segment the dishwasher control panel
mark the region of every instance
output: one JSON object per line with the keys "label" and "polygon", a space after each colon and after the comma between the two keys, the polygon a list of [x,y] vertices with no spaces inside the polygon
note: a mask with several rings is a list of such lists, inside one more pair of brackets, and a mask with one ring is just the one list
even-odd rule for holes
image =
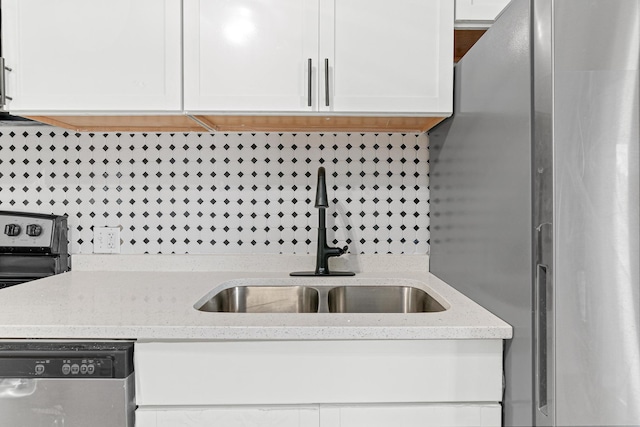
{"label": "dishwasher control panel", "polygon": [[113,359],[108,357],[88,358],[78,358],[58,357],[52,358],[30,357],[5,358],[0,365],[0,378],[71,378],[75,379],[82,378],[114,378],[114,368]]}

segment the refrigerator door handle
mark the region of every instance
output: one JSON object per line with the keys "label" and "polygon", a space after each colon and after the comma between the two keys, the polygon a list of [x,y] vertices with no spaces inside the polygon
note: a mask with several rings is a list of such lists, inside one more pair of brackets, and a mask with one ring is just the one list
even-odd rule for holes
{"label": "refrigerator door handle", "polygon": [[537,406],[539,411],[548,417],[548,394],[547,396],[548,360],[547,347],[548,343],[547,328],[547,274],[548,266],[543,264],[537,264],[536,271],[536,285],[535,289],[536,307],[536,343],[537,347],[536,351],[537,391]]}

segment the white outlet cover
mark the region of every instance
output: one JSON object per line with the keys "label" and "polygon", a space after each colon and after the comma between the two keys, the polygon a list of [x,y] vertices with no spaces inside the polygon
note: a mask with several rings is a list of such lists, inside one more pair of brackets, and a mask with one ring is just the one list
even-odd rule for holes
{"label": "white outlet cover", "polygon": [[93,252],[103,254],[113,254],[120,253],[120,227],[94,227],[93,242],[94,247]]}

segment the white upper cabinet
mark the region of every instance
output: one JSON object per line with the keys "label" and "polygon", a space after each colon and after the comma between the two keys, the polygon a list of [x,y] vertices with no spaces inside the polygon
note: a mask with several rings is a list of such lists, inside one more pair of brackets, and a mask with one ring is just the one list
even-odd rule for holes
{"label": "white upper cabinet", "polygon": [[457,26],[466,23],[471,24],[475,22],[484,22],[488,24],[492,23],[511,0],[456,0],[455,22]]}
{"label": "white upper cabinet", "polygon": [[[446,0],[321,0],[320,33],[321,90],[320,111],[347,112],[438,113],[449,116],[452,107],[453,77],[453,1]],[[325,75],[324,65],[328,63],[328,75]]]}
{"label": "white upper cabinet", "polygon": [[[196,122],[210,129],[348,129],[425,130],[452,113],[454,1],[448,0],[2,0],[2,42],[6,68],[6,111],[74,129],[154,129],[158,126],[130,118],[147,115],[154,124],[159,116],[177,118],[160,129],[201,129]],[[287,117],[284,121],[263,119],[272,116]]]}
{"label": "white upper cabinet", "polygon": [[184,0],[185,107],[186,111],[310,111],[317,102],[317,85],[318,5],[317,0]]}
{"label": "white upper cabinet", "polygon": [[6,71],[8,104],[7,109],[16,113],[40,111],[104,111],[108,112],[139,111],[178,111],[182,109],[181,76],[181,0],[2,0],[3,56],[10,71]]}
{"label": "white upper cabinet", "polygon": [[184,0],[185,61],[185,111],[190,112],[309,112],[358,113],[394,113],[450,115],[452,106],[453,53],[453,2],[448,0],[311,0]]}

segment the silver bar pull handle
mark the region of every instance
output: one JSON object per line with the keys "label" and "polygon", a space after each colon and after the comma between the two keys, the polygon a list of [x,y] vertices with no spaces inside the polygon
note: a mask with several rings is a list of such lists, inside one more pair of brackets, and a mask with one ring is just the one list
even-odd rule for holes
{"label": "silver bar pull handle", "polygon": [[6,93],[5,72],[4,74],[5,68],[5,59],[0,57],[0,108],[5,106],[6,102]]}
{"label": "silver bar pull handle", "polygon": [[5,71],[11,71],[11,69],[5,66],[5,59],[2,57],[0,57],[0,108],[6,106],[6,99],[12,100],[12,98],[6,95],[6,86]]}
{"label": "silver bar pull handle", "polygon": [[547,265],[537,264],[536,273],[536,307],[537,311],[536,320],[537,341],[536,362],[538,375],[537,396],[537,401],[538,410],[548,416],[548,398],[547,389],[548,359],[547,348],[548,344],[547,331]]}
{"label": "silver bar pull handle", "polygon": [[312,59],[308,57],[308,87],[308,91],[307,95],[308,99],[308,107],[312,107]]}
{"label": "silver bar pull handle", "polygon": [[329,59],[325,58],[325,88],[325,106],[330,106],[330,100],[329,95],[330,97],[329,78]]}

